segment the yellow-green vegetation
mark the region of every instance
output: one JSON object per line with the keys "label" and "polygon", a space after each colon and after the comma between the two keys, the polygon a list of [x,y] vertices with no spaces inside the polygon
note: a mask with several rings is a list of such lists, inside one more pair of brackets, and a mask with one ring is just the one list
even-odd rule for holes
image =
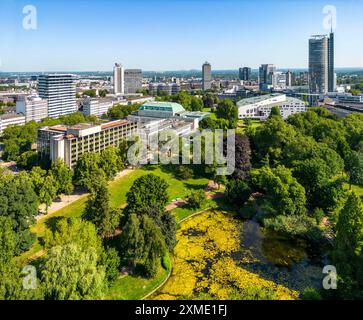
{"label": "yellow-green vegetation", "polygon": [[[174,250],[174,259],[172,275],[163,287],[154,295],[153,299],[180,299],[184,298],[191,299],[206,296],[216,299],[243,298],[243,293],[258,289],[262,292],[273,292],[273,297],[277,299],[298,299],[298,292],[287,288],[265,279],[239,266],[233,258],[233,254],[241,250],[240,233],[242,222],[232,214],[214,210],[203,213],[185,221],[177,232],[177,244]],[[250,261],[242,261],[246,264]]]}
{"label": "yellow-green vegetation", "polygon": [[[363,196],[363,187],[358,185],[352,185],[351,190],[358,196],[362,198]],[[349,189],[349,184],[347,183],[345,183],[344,186],[347,189]]]}

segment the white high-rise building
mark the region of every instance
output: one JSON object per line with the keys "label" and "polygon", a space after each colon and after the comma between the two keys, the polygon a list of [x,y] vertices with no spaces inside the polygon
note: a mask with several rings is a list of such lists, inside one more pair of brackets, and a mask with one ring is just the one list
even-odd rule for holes
{"label": "white high-rise building", "polygon": [[115,63],[114,69],[113,71],[114,75],[113,76],[114,94],[124,94],[124,68],[121,64]]}
{"label": "white high-rise building", "polygon": [[38,82],[38,92],[40,97],[48,101],[48,116],[51,117],[57,118],[62,115],[66,115],[77,111],[75,77],[70,74],[50,74],[46,75],[40,75]]}

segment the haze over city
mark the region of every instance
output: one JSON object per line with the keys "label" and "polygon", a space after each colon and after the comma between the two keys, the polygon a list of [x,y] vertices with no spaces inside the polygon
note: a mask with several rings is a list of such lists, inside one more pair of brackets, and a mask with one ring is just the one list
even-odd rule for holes
{"label": "haze over city", "polygon": [[201,63],[207,60],[212,64],[214,70],[236,69],[241,65],[248,65],[255,69],[262,63],[273,63],[279,68],[308,68],[308,38],[314,34],[326,34],[330,31],[323,28],[324,17],[323,8],[327,5],[335,5],[337,12],[337,26],[334,31],[336,40],[335,59],[335,67],[363,67],[363,43],[357,40],[357,31],[363,27],[361,16],[363,1],[282,1],[239,1],[235,0],[219,1],[168,1],[164,0],[148,1],[82,1],[53,1],[35,0],[30,3],[37,9],[37,28],[33,30],[23,29],[23,9],[29,1],[17,1],[3,0],[0,5],[0,28],[7,31],[0,34],[0,71],[45,71],[110,71],[114,61],[119,61],[128,67],[154,71],[200,69]]}

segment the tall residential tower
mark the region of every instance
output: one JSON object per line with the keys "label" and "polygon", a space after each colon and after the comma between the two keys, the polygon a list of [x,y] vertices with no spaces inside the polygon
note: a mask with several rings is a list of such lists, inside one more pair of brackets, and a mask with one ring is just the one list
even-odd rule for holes
{"label": "tall residential tower", "polygon": [[122,65],[117,63],[116,62],[114,68],[113,73],[114,73],[113,77],[114,93],[115,94],[124,94],[124,69]]}
{"label": "tall residential tower", "polygon": [[46,75],[40,75],[38,81],[38,92],[40,97],[48,101],[48,116],[51,117],[58,118],[59,116],[69,114],[77,111],[76,94],[76,90],[75,77],[70,74],[50,74]]}
{"label": "tall residential tower", "polygon": [[210,90],[211,88],[212,77],[211,74],[211,64],[207,62],[205,62],[202,67],[202,87],[203,91]]}

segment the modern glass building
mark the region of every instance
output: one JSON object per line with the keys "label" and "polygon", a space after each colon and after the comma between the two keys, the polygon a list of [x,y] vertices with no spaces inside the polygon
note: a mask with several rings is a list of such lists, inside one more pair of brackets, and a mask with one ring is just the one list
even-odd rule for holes
{"label": "modern glass building", "polygon": [[325,35],[316,35],[309,39],[309,87],[310,93],[317,94],[326,94],[328,91],[328,40]]}
{"label": "modern glass building", "polygon": [[77,111],[76,96],[76,90],[75,79],[73,75],[69,74],[50,74],[46,75],[40,75],[38,82],[38,89],[39,97],[48,100],[48,116],[51,117],[58,118],[59,116],[69,114]]}
{"label": "modern glass building", "polygon": [[334,92],[336,88],[335,87],[335,80],[334,61],[334,34],[335,33],[331,32],[328,41],[328,92]]}
{"label": "modern glass building", "polygon": [[250,81],[251,79],[251,68],[247,67],[242,67],[244,68],[239,68],[239,79],[245,81]]}

